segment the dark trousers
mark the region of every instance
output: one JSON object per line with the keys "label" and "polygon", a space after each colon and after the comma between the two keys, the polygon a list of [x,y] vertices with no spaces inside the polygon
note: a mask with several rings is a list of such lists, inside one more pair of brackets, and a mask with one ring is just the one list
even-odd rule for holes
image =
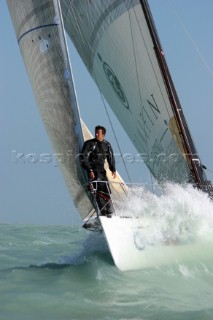
{"label": "dark trousers", "polygon": [[112,214],[114,210],[113,209],[111,198],[110,194],[111,192],[108,182],[107,175],[106,177],[106,172],[103,168],[102,170],[94,170],[95,178],[96,182],[93,182],[93,186],[96,190],[96,201],[101,215],[103,215]]}

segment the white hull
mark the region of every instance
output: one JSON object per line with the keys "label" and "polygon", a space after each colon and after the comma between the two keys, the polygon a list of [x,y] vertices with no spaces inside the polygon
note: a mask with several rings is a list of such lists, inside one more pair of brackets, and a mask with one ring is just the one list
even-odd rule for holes
{"label": "white hull", "polygon": [[152,243],[150,235],[153,225],[158,223],[153,220],[148,220],[133,218],[123,218],[116,216],[109,218],[102,216],[100,219],[108,245],[115,264],[121,271],[134,270],[151,267],[157,267],[182,262],[198,256],[198,252],[200,252],[198,244],[181,244],[177,242],[167,243],[162,241],[161,243]]}

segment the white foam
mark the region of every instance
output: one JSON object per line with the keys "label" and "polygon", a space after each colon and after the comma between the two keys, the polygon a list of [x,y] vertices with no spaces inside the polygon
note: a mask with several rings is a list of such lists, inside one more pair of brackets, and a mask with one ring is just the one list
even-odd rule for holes
{"label": "white foam", "polygon": [[118,215],[123,215],[131,217],[148,218],[152,217],[157,222],[150,227],[149,231],[144,234],[146,243],[150,243],[155,244],[163,241],[166,242],[174,242],[178,241],[182,243],[186,243],[199,238],[201,241],[213,241],[212,233],[213,227],[213,203],[210,199],[207,194],[200,191],[194,188],[190,185],[182,186],[170,183],[165,186],[164,193],[158,196],[149,191],[143,187],[133,188],[124,202],[119,205]]}

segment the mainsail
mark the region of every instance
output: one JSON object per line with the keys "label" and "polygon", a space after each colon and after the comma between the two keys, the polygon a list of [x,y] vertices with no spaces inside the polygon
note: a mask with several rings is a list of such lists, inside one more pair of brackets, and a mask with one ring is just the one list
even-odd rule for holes
{"label": "mainsail", "polygon": [[166,63],[164,55],[152,17],[147,0],[98,0],[94,1],[68,0],[61,0],[65,28],[98,87],[112,109],[151,172],[158,181],[172,181],[178,183],[191,183],[206,191],[211,192],[212,188],[206,177],[196,149],[191,136]]}

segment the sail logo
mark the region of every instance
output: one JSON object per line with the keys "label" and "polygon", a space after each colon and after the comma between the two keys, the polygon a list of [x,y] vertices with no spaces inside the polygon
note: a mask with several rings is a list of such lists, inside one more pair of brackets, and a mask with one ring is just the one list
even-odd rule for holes
{"label": "sail logo", "polygon": [[117,77],[109,65],[105,62],[103,62],[103,69],[106,76],[108,80],[114,91],[117,95],[124,106],[126,108],[130,110],[128,101],[125,93]]}
{"label": "sail logo", "polygon": [[139,233],[138,231],[134,233],[133,236],[134,243],[136,248],[140,251],[144,250],[146,246],[146,245],[143,240],[141,234],[142,233]]}
{"label": "sail logo", "polygon": [[145,250],[149,245],[149,247],[154,245],[155,241],[156,240],[154,235],[151,233],[149,228],[144,228],[142,229],[138,228],[139,230],[136,230],[133,234],[133,238],[134,244],[137,250],[141,251]]}

